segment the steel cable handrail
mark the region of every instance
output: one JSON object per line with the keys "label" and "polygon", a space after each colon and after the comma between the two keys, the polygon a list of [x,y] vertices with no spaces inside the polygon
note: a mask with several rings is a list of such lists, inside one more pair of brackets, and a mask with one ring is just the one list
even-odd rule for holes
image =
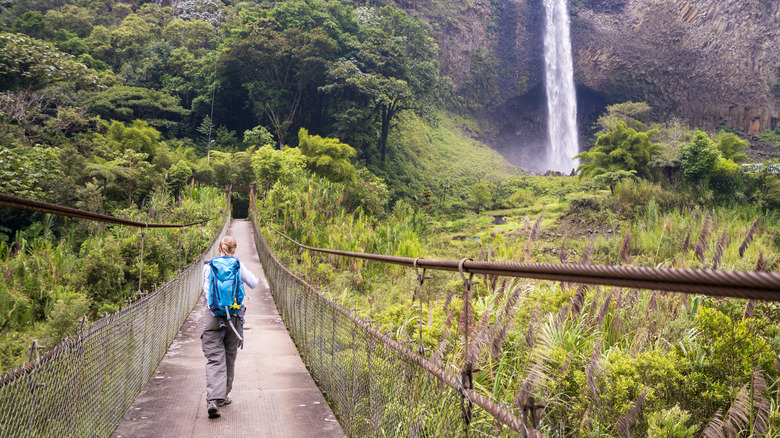
{"label": "steel cable handrail", "polygon": [[0,436],[109,436],[152,374],[184,321],[198,301],[201,291],[200,285],[203,260],[213,257],[216,253],[219,240],[225,235],[230,219],[229,213],[223,213],[224,222],[207,250],[169,282],[121,310],[84,327],[73,337],[0,378]]}
{"label": "steel cable handrail", "polygon": [[[763,272],[629,267],[574,264],[527,263],[505,262],[473,261],[467,260],[463,264],[464,271],[468,273],[517,277],[568,282],[701,294],[713,296],[754,299],[772,301],[780,301],[780,274]],[[345,251],[312,247],[298,242],[282,233],[263,220],[269,229],[303,249],[330,254],[413,267],[416,259],[418,268],[458,272],[460,260],[414,258]]]}
{"label": "steel cable handrail", "polygon": [[[266,270],[271,270],[273,266],[285,273],[285,275],[313,293],[322,303],[366,333],[381,344],[385,345],[410,362],[419,367],[455,392],[470,400],[476,405],[524,438],[543,438],[544,434],[533,428],[526,426],[522,420],[490,398],[473,389],[464,387],[457,377],[451,374],[405,346],[395,341],[335,302],[322,294],[315,288],[283,265],[270,250],[261,234],[259,229],[255,228],[255,237],[261,260]],[[306,249],[319,249],[300,244],[277,230],[260,217],[260,219],[271,229],[283,237]],[[381,261],[406,265],[406,258],[399,257],[379,256],[383,258]],[[274,291],[276,287],[284,285],[274,284],[272,288],[275,301],[286,298],[277,296],[281,291]],[[295,330],[290,328],[290,324],[295,325],[295,321],[290,322],[285,319],[285,323],[293,338]],[[323,250],[323,252],[337,253],[341,255],[356,254],[341,251]],[[297,342],[306,343],[308,339],[297,339]],[[415,259],[409,259],[412,267]],[[420,266],[423,259],[417,259]],[[269,280],[274,283],[272,274]],[[282,309],[283,317],[286,312]],[[316,367],[316,363],[309,365]]]}
{"label": "steel cable handrail", "polygon": [[30,211],[59,215],[78,219],[82,219],[117,225],[122,225],[145,228],[178,228],[199,225],[221,217],[219,216],[201,221],[184,224],[169,224],[149,223],[120,218],[59,205],[18,197],[11,195],[0,193],[0,206]]}

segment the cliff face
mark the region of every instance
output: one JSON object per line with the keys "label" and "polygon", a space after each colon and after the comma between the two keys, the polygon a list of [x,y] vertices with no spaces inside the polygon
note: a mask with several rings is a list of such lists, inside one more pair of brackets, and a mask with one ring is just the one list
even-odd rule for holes
{"label": "cliff face", "polygon": [[[780,79],[780,11],[775,0],[573,0],[570,4],[572,44],[580,126],[590,126],[605,105],[629,100],[649,102],[658,115],[671,114],[687,119],[693,125],[707,129],[725,125],[753,135],[775,127],[780,113],[780,98],[773,93],[773,87]],[[498,61],[497,94],[488,104],[504,135],[516,135],[520,132],[538,132],[545,118],[542,34],[544,25],[544,0],[472,0],[464,3],[452,2],[446,14],[434,12],[427,17],[440,46],[442,68],[458,86],[469,86],[468,81],[474,81],[473,55],[480,50],[492,53]],[[429,14],[422,5],[414,13],[419,16]]]}
{"label": "cliff face", "polygon": [[780,107],[780,99],[774,95],[772,88],[779,78],[780,58],[780,9],[772,0],[626,0],[622,2],[613,1],[609,8],[586,4],[572,9],[572,35],[575,54],[575,82],[606,95],[610,101],[631,99],[645,101],[658,110],[686,117],[693,125],[711,129],[726,125],[753,135],[774,127]]}

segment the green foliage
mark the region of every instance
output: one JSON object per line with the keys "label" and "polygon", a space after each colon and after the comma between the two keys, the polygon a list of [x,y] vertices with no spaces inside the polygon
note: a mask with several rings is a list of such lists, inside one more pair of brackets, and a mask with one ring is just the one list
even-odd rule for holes
{"label": "green foliage", "polygon": [[299,28],[290,28],[280,29],[278,23],[271,19],[263,19],[253,25],[247,37],[230,43],[223,58],[223,62],[234,78],[230,79],[245,89],[254,108],[257,117],[265,117],[274,128],[280,147],[285,147],[287,133],[298,114],[300,103],[306,91],[315,88],[326,68],[326,59],[336,47],[334,42],[323,29],[316,28],[306,32]]}
{"label": "green foliage", "polygon": [[651,139],[656,131],[638,132],[634,129],[629,127],[622,121],[616,121],[615,128],[599,136],[594,147],[588,151],[581,153],[574,157],[582,161],[577,171],[582,175],[595,176],[608,172],[627,171],[635,171],[638,177],[653,180],[655,176],[655,171],[650,165],[651,159],[658,151],[658,146],[652,143]]}
{"label": "green foliage", "polygon": [[95,17],[88,8],[71,4],[62,6],[60,9],[51,9],[46,12],[44,16],[44,23],[47,31],[56,33],[62,31],[70,32],[76,36],[82,38],[88,37],[94,25]]}
{"label": "green foliage", "polygon": [[716,146],[720,152],[723,159],[729,160],[735,163],[741,163],[747,161],[748,157],[743,152],[749,148],[749,143],[745,140],[741,139],[734,133],[723,132],[719,134]]}
{"label": "green foliage", "polygon": [[696,435],[697,427],[695,424],[689,427],[685,426],[690,418],[690,414],[679,407],[679,405],[675,405],[674,407],[655,412],[650,413],[648,417],[648,436],[663,438],[694,438]]}
{"label": "green foliage", "polygon": [[639,353],[635,358],[620,349],[612,349],[607,352],[600,366],[603,377],[603,383],[598,386],[603,390],[599,403],[603,410],[600,416],[604,424],[616,424],[619,417],[626,413],[634,402],[641,394],[645,394],[646,404],[650,411],[657,407],[666,406],[675,401],[677,396],[684,381],[681,368],[683,364],[678,355],[673,352],[668,352],[652,349]]}
{"label": "green foliage", "polygon": [[[380,133],[376,142],[380,162],[385,162],[388,150],[388,136],[399,115],[407,110],[414,110],[420,114],[432,115],[428,109],[444,86],[439,74],[436,60],[436,46],[423,27],[415,20],[402,11],[391,7],[384,7],[377,10],[375,25],[365,27],[366,36],[355,54],[333,63],[328,71],[327,83],[318,90],[336,98],[338,103],[333,109],[339,136],[352,144],[361,144],[374,132]],[[355,139],[352,130],[358,134]]]}
{"label": "green foliage", "polygon": [[700,309],[696,317],[696,331],[680,342],[680,349],[687,363],[687,377],[684,388],[677,397],[681,406],[691,412],[693,418],[710,418],[717,409],[726,410],[742,386],[752,381],[753,373],[756,369],[771,373],[774,359],[774,354],[761,333],[758,321],[749,319],[739,321],[715,309],[705,307]]}
{"label": "green foliage", "polygon": [[240,184],[245,185],[250,184],[255,181],[255,174],[252,168],[252,156],[250,152],[237,152],[233,153],[213,151],[210,166],[213,170],[215,179],[214,183],[220,187],[230,184]]}
{"label": "green foliage", "polygon": [[733,196],[734,193],[739,191],[741,181],[739,180],[741,171],[740,166],[733,161],[728,159],[720,158],[712,172],[709,181],[711,187],[719,193],[729,197]]}
{"label": "green foliage", "polygon": [[767,130],[763,131],[759,137],[759,140],[763,142],[768,143],[775,146],[775,147],[780,148],[780,124],[773,130]]}
{"label": "green foliage", "polygon": [[[315,247],[338,248],[342,250],[397,255],[407,257],[418,257],[421,251],[420,234],[425,228],[424,216],[404,202],[397,202],[390,213],[381,222],[372,214],[370,205],[381,205],[381,189],[373,193],[375,200],[359,206],[353,214],[347,210],[352,202],[349,192],[351,184],[345,185],[304,173],[287,184],[276,183],[267,195],[262,210],[264,217],[293,238]],[[330,259],[306,252],[299,259],[296,248],[291,254],[284,251],[276,253],[292,265],[300,264],[314,282],[336,282],[332,290],[340,291],[348,289],[365,299],[365,292],[379,275],[392,267],[355,260]],[[332,264],[332,268],[319,268],[326,262]],[[333,274],[343,270],[343,277]],[[389,297],[379,298],[384,303]]]}
{"label": "green foliage", "polygon": [[347,201],[353,210],[360,208],[367,214],[377,218],[384,217],[387,207],[389,199],[389,191],[387,186],[383,180],[372,173],[367,169],[363,168],[356,170],[355,174],[356,180],[352,183],[347,185],[345,189]]}
{"label": "green foliage", "polygon": [[55,341],[62,339],[75,333],[80,327],[78,320],[89,313],[89,301],[82,294],[75,292],[69,292],[62,298],[57,299],[52,308],[49,319],[49,323],[47,327],[48,337]]}
{"label": "green foliage", "polygon": [[298,146],[301,152],[306,158],[306,164],[308,169],[321,176],[337,182],[355,181],[355,169],[349,160],[357,154],[354,149],[348,145],[340,142],[338,139],[330,138],[325,138],[315,135],[309,135],[307,129],[301,128],[298,134]]}
{"label": "green foliage", "polygon": [[60,149],[54,148],[48,148],[37,146],[12,149],[0,146],[0,193],[33,199],[46,200],[47,196],[46,189],[52,189],[52,185],[61,174],[62,170],[59,160]]}
{"label": "green foliage", "polygon": [[54,83],[63,82],[85,88],[95,88],[98,84],[98,79],[95,71],[74,60],[72,55],[65,54],[55,48],[52,44],[20,34],[0,33],[0,90],[39,89]]}
{"label": "green foliage", "polygon": [[146,155],[149,159],[153,159],[157,153],[160,143],[160,132],[143,120],[135,120],[127,126],[122,122],[116,121],[112,122],[104,138],[113,150],[122,151],[129,149]]}
{"label": "green foliage", "polygon": [[181,190],[182,190],[193,173],[191,168],[182,159],[179,162],[170,168],[169,175],[169,180],[168,184],[174,196],[178,196]]}
{"label": "green foliage", "polygon": [[609,186],[612,193],[613,193],[616,186],[619,182],[636,176],[636,171],[632,169],[629,171],[621,170],[613,172],[607,172],[597,175],[593,178],[596,182],[605,184]]}
{"label": "green foliage", "polygon": [[605,108],[607,112],[599,117],[596,124],[602,132],[615,131],[618,127],[618,122],[622,122],[631,128],[637,131],[642,131],[646,130],[646,124],[638,120],[637,117],[645,115],[652,109],[646,102],[629,102],[610,105]]}
{"label": "green foliage", "polygon": [[259,148],[253,155],[251,159],[253,169],[257,179],[267,192],[278,181],[287,184],[294,180],[305,166],[306,159],[298,148],[290,148],[280,151],[273,149],[271,146],[267,145]]}
{"label": "green foliage", "polygon": [[265,146],[273,146],[274,142],[272,134],[263,126],[256,126],[250,130],[244,131],[243,142],[250,147],[255,147],[257,148]]}
{"label": "green foliage", "polygon": [[708,182],[709,175],[715,170],[721,157],[720,153],[715,144],[703,131],[696,131],[694,138],[691,142],[682,148],[681,153],[681,166],[684,179],[691,184],[700,184]]}
{"label": "green foliage", "polygon": [[529,190],[524,188],[520,188],[512,195],[511,200],[512,204],[517,207],[525,207],[529,205],[533,202],[534,198],[534,194]]}
{"label": "green foliage", "polygon": [[44,31],[44,26],[43,15],[37,11],[28,11],[13,21],[10,28],[17,32],[22,33],[35,38],[39,38],[43,37]]}
{"label": "green foliage", "polygon": [[91,111],[106,120],[115,120],[128,123],[140,119],[151,126],[160,129],[171,129],[183,117],[187,115],[188,111],[181,107],[178,99],[165,93],[144,88],[123,86],[114,86],[88,97],[85,104]]}
{"label": "green foliage", "polygon": [[479,213],[482,209],[486,208],[488,204],[491,200],[491,196],[489,188],[486,183],[482,181],[477,181],[471,188],[471,193],[472,201],[474,204],[476,213]]}
{"label": "green foliage", "polygon": [[204,136],[210,137],[212,134],[215,128],[214,124],[209,116],[204,116],[203,120],[197,129],[197,132]]}

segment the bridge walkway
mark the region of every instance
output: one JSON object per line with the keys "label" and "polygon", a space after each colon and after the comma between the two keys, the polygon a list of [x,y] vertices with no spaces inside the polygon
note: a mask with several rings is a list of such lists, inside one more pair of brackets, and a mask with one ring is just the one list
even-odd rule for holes
{"label": "bridge walkway", "polygon": [[116,438],[244,437],[273,438],[329,437],[338,438],[345,435],[319,390],[308,373],[282,321],[268,289],[254,242],[252,224],[247,221],[233,220],[227,233],[234,236],[238,242],[237,257],[262,279],[255,289],[247,289],[245,302],[248,308],[245,327],[245,347],[238,352],[231,404],[221,408],[221,418],[209,419],[206,411],[205,362],[200,340],[204,308],[200,303],[190,314],[153,376],[147,383],[112,436]]}

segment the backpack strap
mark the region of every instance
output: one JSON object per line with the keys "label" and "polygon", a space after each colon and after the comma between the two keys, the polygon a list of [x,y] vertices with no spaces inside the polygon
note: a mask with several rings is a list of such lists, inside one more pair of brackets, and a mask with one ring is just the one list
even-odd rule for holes
{"label": "backpack strap", "polygon": [[[240,344],[243,350],[243,338],[241,334],[239,334],[232,321],[232,317],[230,315],[228,310],[228,306],[224,306],[227,314],[226,318],[231,328],[238,338],[240,342]],[[223,336],[224,338],[224,333]]]}
{"label": "backpack strap", "polygon": [[218,276],[217,278],[218,270],[210,260],[209,264],[211,269],[210,276],[210,283],[208,303],[210,309],[213,305],[218,307],[218,298],[217,294],[218,290]]}
{"label": "backpack strap", "polygon": [[[239,290],[242,286],[241,281],[241,266],[240,262],[236,259],[236,274],[233,281],[232,289],[233,299],[234,299],[233,303],[230,307],[230,309],[235,309],[234,315],[241,307],[241,303],[238,303],[238,298]],[[230,312],[227,313],[230,314]]]}

